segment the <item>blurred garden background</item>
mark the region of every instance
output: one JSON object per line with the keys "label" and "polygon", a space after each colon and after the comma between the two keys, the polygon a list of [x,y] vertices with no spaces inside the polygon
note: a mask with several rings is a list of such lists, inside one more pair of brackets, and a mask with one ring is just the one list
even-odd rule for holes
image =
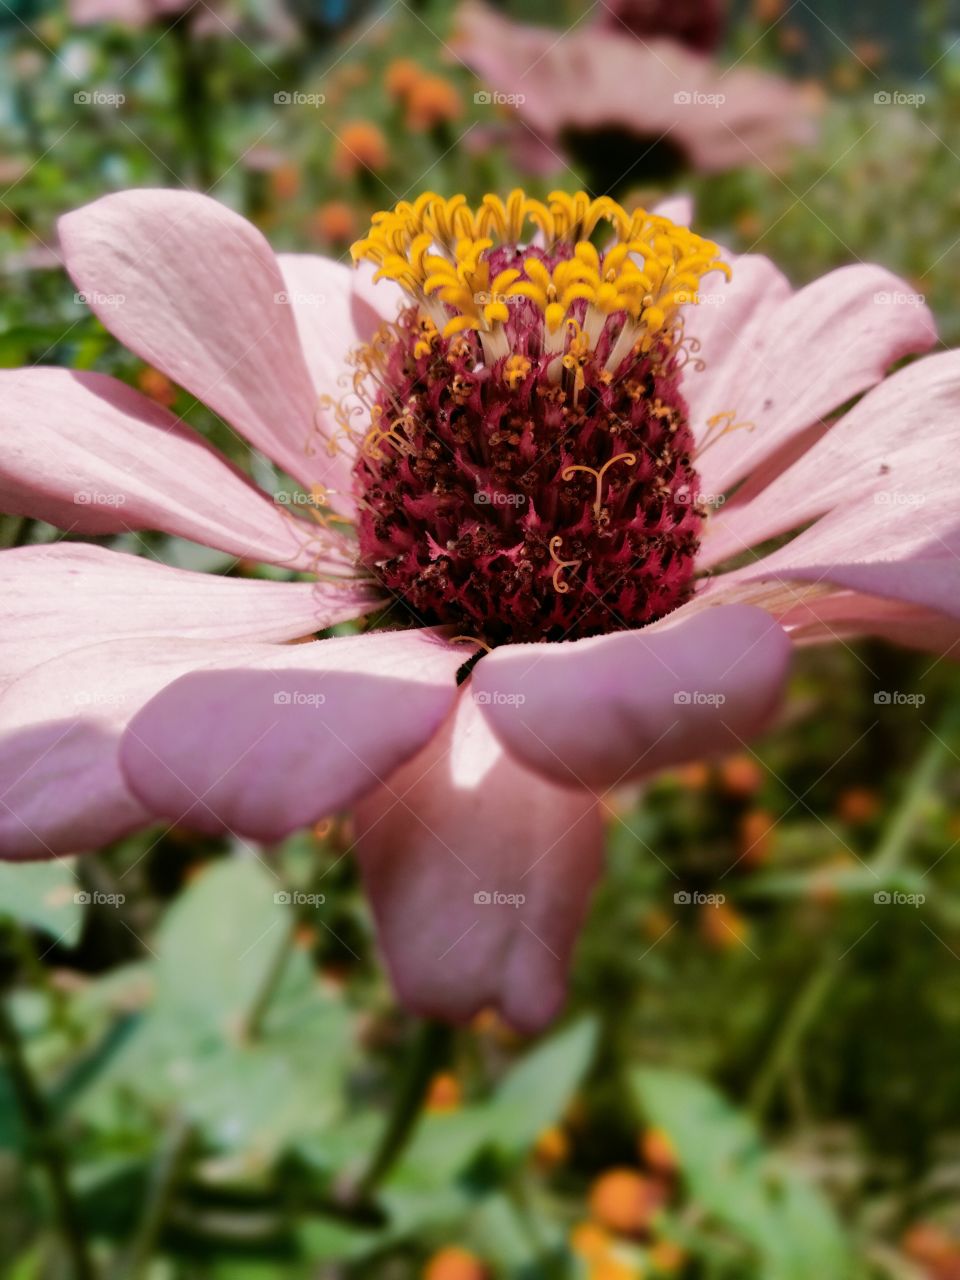
{"label": "blurred garden background", "polygon": [[[737,756],[664,775],[608,801],[608,868],[576,955],[569,1008],[551,1033],[525,1042],[489,1015],[459,1030],[424,1024],[399,1010],[388,988],[351,857],[349,823],[336,818],[271,850],[157,829],[80,858],[0,867],[0,1268],[4,1280],[297,1280],[632,1280],[958,1280],[960,1272],[960,684],[952,660],[861,642],[802,652],[779,728]],[[694,197],[697,229],[734,250],[769,254],[797,284],[858,259],[888,265],[934,308],[944,345],[960,342],[960,6],[944,0],[597,0],[520,0],[488,10],[436,0],[72,0],[0,0],[0,367],[47,363],[111,372],[175,410],[273,490],[276,478],[193,399],[120,348],[92,316],[58,264],[57,216],[110,191],[146,185],[205,190],[256,222],[276,247],[345,258],[373,212],[416,194],[586,188],[635,206],[681,192]],[[261,573],[176,538],[131,533],[104,543],[186,568]],[[657,99],[649,89],[668,63],[703,66],[702,103]],[[27,545],[65,536],[40,522],[0,516],[0,545]],[[619,39],[618,67],[634,69],[612,83],[590,39]],[[541,28],[514,38],[508,22]]]}

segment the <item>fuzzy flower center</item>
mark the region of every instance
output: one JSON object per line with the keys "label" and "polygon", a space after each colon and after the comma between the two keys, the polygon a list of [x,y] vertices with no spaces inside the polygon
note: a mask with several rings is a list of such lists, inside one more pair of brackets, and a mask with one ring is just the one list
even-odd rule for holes
{"label": "fuzzy flower center", "polygon": [[370,418],[355,467],[360,563],[423,624],[449,625],[490,645],[511,641],[565,640],[642,626],[663,616],[689,598],[703,517],[680,371],[690,358],[680,308],[694,301],[703,275],[724,268],[713,244],[663,218],[639,210],[629,213],[610,199],[555,193],[544,203],[514,191],[505,202],[490,195],[473,211],[461,196],[448,200],[429,194],[375,216],[369,235],[353,246],[354,259],[368,259],[408,294],[408,305],[357,354],[354,386]]}

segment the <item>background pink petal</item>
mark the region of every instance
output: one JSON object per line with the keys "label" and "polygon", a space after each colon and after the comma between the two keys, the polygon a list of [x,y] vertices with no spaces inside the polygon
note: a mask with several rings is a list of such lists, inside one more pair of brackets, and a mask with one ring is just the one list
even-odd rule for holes
{"label": "background pink petal", "polygon": [[464,1022],[486,1007],[496,1008],[509,1023],[525,1033],[541,1030],[556,1014],[564,998],[570,955],[602,862],[602,828],[595,799],[587,792],[558,787],[512,761],[498,744],[466,692],[439,735],[358,806],[356,850],[394,984],[405,1006],[423,1015]]}
{"label": "background pink petal", "polygon": [[744,605],[724,605],[692,611],[647,628],[568,643],[505,646],[482,658],[471,679],[475,699],[503,746],[521,763],[556,781],[602,790],[643,776],[668,765],[710,756],[735,748],[768,725],[777,710],[788,668],[790,644],[782,629],[763,610]]}
{"label": "background pink petal", "polygon": [[172,683],[137,715],[126,733],[121,758],[130,786],[148,809],[158,816],[207,832],[229,831],[270,842],[347,805],[379,783],[430,739],[441,723],[456,694],[455,676],[464,654],[425,632],[394,632],[335,639],[278,649],[252,666],[194,673]]}

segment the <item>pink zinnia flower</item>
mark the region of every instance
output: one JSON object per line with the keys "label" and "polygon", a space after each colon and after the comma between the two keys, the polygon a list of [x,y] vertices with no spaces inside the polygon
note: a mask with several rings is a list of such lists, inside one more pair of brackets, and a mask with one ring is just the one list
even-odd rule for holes
{"label": "pink zinnia flower", "polygon": [[[475,0],[461,6],[452,48],[474,72],[487,91],[494,91],[515,107],[517,120],[512,139],[519,163],[544,174],[565,168],[566,139],[616,129],[649,141],[678,149],[692,167],[704,172],[716,172],[742,165],[782,166],[792,144],[810,144],[817,136],[814,122],[817,106],[810,93],[773,74],[742,65],[725,70],[711,58],[663,32],[640,38],[608,12],[603,23],[579,24],[566,31],[514,22]],[[627,160],[622,168],[637,176]]]}
{"label": "pink zinnia flower", "polygon": [[[0,507],[94,536],[150,527],[308,576],[303,582],[210,577],[76,541],[25,547],[0,554],[4,617],[0,633],[0,854],[31,859],[97,847],[158,820],[268,842],[352,806],[360,863],[396,989],[412,1009],[459,1020],[492,1005],[520,1029],[540,1028],[562,1003],[569,954],[602,860],[601,795],[665,766],[730,750],[771,723],[787,673],[791,644],[869,633],[943,650],[960,640],[960,528],[956,516],[960,355],[943,352],[883,378],[891,363],[935,344],[930,312],[882,267],[849,265],[798,291],[762,256],[729,258],[676,221],[583,196],[485,198],[479,210],[428,195],[381,216],[355,250],[360,272],[318,257],[275,255],[257,230],[210,198],[171,190],[112,194],[62,219],[60,237],[70,275],[116,338],[215,412],[312,495],[314,520],[271,500],[166,410],[104,374],[41,367],[0,373]],[[317,631],[378,610],[378,630],[317,641]],[[799,529],[779,550],[718,573],[733,556]]]}

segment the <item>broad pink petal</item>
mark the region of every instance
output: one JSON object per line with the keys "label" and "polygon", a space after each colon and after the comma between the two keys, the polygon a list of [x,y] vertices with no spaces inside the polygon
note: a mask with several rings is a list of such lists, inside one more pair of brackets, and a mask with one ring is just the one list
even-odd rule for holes
{"label": "broad pink petal", "polygon": [[763,730],[776,713],[788,668],[790,644],[780,627],[762,610],[741,604],[697,609],[651,627],[562,644],[510,645],[485,656],[474,670],[472,682],[475,699],[504,747],[522,764],[560,782],[603,790],[677,763],[723,753]]}
{"label": "broad pink petal", "polygon": [[[440,734],[358,806],[356,850],[393,981],[401,1000],[416,1013],[462,1022],[486,1007],[496,1007],[510,1024],[524,1032],[537,1032],[554,1017],[564,999],[569,958],[602,860],[602,830],[595,799],[586,791],[558,787],[522,767],[504,753],[465,692]],[[493,900],[494,895],[513,896],[513,902]]]}
{"label": "broad pink petal", "polygon": [[[686,309],[686,335],[700,339],[706,370],[699,374],[691,366],[682,383],[695,432],[703,443],[709,418],[728,412],[740,427],[706,445],[696,460],[704,492],[719,495],[783,447],[793,434],[803,431],[879,381],[892,364],[907,355],[925,351],[937,341],[933,316],[907,284],[881,267],[857,263],[834,271],[787,297],[762,259],[737,259],[732,263],[733,279],[727,286],[714,274],[701,287],[712,301]],[[744,308],[752,321],[745,327],[740,323],[739,309]],[[756,294],[755,305],[743,296]]]}
{"label": "broad pink petal", "polygon": [[154,821],[128,789],[119,766],[119,742],[125,726],[140,707],[168,682],[193,669],[219,661],[238,662],[267,650],[269,646],[228,647],[207,642],[170,638],[115,641],[74,650],[37,666],[7,688],[0,700],[0,858],[45,858],[97,848]]}
{"label": "broad pink petal", "polygon": [[[943,517],[934,514],[936,503],[926,500],[938,488],[960,480],[960,352],[946,352],[919,361],[887,378],[814,442],[808,450],[747,502],[721,509],[711,521],[698,563],[706,568],[780,533],[794,529],[835,508],[838,518],[829,525],[831,546],[843,538],[844,511],[851,524],[846,553],[860,559],[878,537],[890,548],[888,516],[921,532],[936,524],[939,533]],[[864,529],[872,529],[872,542],[864,543]],[[787,547],[783,557],[789,561],[797,552]]]}
{"label": "broad pink petal", "polygon": [[285,283],[274,254],[261,233],[240,216],[208,197],[182,190],[134,190],[104,197],[60,219],[59,230],[67,269],[93,311],[116,338],[213,409],[248,440],[297,479],[307,483],[324,479],[322,455],[308,456],[314,422],[315,395],[290,306],[284,305]]}
{"label": "broad pink petal", "polygon": [[417,751],[435,734],[456,694],[455,676],[464,653],[425,632],[395,632],[326,640],[317,643],[277,648],[269,657],[244,667],[194,673],[172,683],[137,715],[127,731],[120,756],[133,791],[153,814],[207,832],[229,831],[269,842],[354,802]]}
{"label": "broad pink petal", "polygon": [[316,557],[316,526],[292,519],[168,411],[122,383],[103,374],[37,367],[0,372],[0,510],[40,518],[70,530],[92,535],[150,528],[170,533],[243,557],[307,569]]}
{"label": "broad pink petal", "polygon": [[318,583],[286,583],[228,578],[187,571],[84,543],[61,543],[0,552],[0,597],[3,601],[3,620],[0,626],[0,685],[42,662],[75,648],[103,641],[144,636],[193,639],[282,641],[295,639],[358,615],[371,606],[368,598],[352,590]]}

